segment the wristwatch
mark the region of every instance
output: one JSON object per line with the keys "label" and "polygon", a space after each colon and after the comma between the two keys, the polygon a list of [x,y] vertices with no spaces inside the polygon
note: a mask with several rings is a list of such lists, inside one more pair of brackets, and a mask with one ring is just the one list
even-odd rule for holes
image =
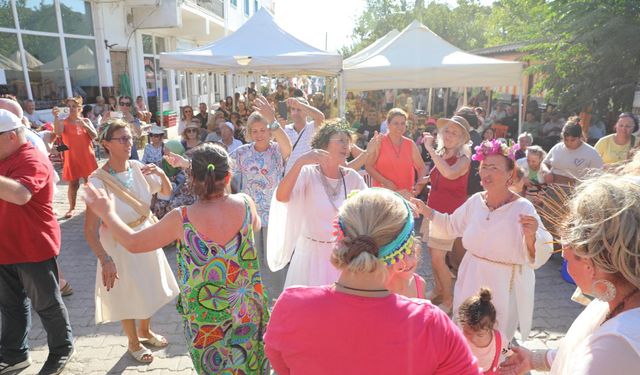
{"label": "wristwatch", "polygon": [[279,128],[280,126],[279,122],[276,120],[275,120],[270,124],[269,123],[268,128],[271,130],[275,130]]}

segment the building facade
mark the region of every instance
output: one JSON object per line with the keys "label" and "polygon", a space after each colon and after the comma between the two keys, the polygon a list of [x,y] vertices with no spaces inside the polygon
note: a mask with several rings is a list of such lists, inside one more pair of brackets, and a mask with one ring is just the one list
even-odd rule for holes
{"label": "building facade", "polygon": [[152,111],[162,109],[176,109],[188,103],[197,104],[213,89],[216,100],[231,93],[227,91],[229,78],[221,75],[191,74],[178,71],[166,71],[159,75],[159,55],[163,52],[187,50],[212,42],[236,30],[262,6],[274,11],[271,0],[61,0],[0,0],[0,93],[11,93],[21,100],[33,99],[38,110],[48,111],[52,106],[61,104],[67,96],[82,95],[87,103],[94,103],[96,96],[122,95],[143,96]]}

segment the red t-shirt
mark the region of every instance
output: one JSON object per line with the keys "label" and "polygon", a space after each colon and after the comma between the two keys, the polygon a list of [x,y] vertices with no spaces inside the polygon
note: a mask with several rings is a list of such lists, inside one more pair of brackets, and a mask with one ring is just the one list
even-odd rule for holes
{"label": "red t-shirt", "polygon": [[368,298],[336,292],[331,286],[316,287],[290,287],[283,292],[276,303],[264,337],[266,354],[275,371],[280,375],[295,375],[358,374],[379,375],[398,374],[479,375],[480,371],[462,333],[443,312],[426,300],[412,299],[394,294],[381,298]]}
{"label": "red t-shirt", "polygon": [[0,199],[0,226],[2,233],[0,237],[0,264],[34,263],[43,261],[58,255],[61,241],[60,228],[53,211],[54,174],[53,167],[48,159],[28,142],[7,158],[0,161],[0,175],[17,181],[32,193],[32,198],[24,206],[16,205]]}

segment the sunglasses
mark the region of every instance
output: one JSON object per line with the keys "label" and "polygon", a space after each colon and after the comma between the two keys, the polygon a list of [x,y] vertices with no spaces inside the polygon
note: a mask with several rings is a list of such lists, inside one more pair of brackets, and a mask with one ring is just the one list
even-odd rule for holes
{"label": "sunglasses", "polygon": [[163,134],[149,134],[151,138],[152,137],[163,137]]}
{"label": "sunglasses", "polygon": [[119,105],[122,106],[130,107],[133,104],[130,102],[120,102]]}
{"label": "sunglasses", "polygon": [[111,140],[109,141],[118,141],[118,143],[123,144],[132,143],[133,137],[129,136],[121,136],[123,137],[109,139]]}
{"label": "sunglasses", "polygon": [[190,133],[194,133],[198,132],[198,129],[192,128],[188,128],[190,129],[186,129],[185,132]]}

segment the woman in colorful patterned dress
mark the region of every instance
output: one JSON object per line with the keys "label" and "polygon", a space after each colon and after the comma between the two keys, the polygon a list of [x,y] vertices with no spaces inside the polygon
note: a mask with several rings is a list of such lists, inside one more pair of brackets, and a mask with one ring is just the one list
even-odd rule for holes
{"label": "woman in colorful patterned dress", "polygon": [[[177,309],[182,314],[186,340],[196,371],[200,374],[252,374],[267,373],[268,363],[264,354],[263,336],[269,317],[269,313],[254,245],[254,230],[260,229],[260,219],[251,198],[243,194],[229,195],[225,191],[231,177],[228,155],[220,145],[204,144],[194,148],[190,174],[191,184],[194,194],[199,198],[192,206],[179,208],[170,212],[158,223],[137,233],[133,232],[113,213],[112,202],[105,192],[89,186],[87,194],[87,205],[102,218],[112,230],[116,239],[132,252],[143,252],[178,240],[178,279],[181,291]],[[184,164],[186,160],[170,160],[175,165]]]}

